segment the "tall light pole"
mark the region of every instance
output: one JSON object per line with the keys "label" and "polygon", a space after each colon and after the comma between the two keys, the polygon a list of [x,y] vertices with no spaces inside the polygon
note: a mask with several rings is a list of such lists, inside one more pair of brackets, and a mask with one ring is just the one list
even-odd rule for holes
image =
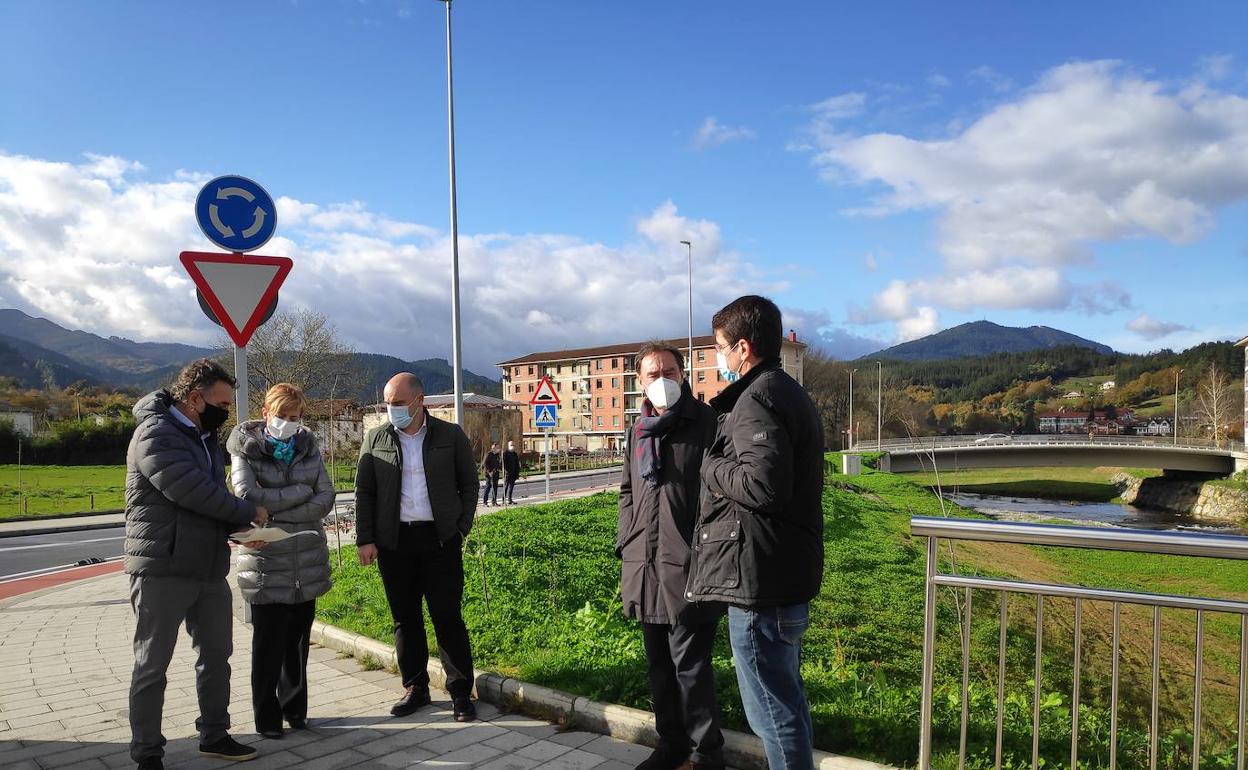
{"label": "tall light pole", "polygon": [[882,363],[877,360],[877,452],[881,450],[882,446]]}
{"label": "tall light pole", "polygon": [[1175,380],[1175,392],[1174,396],[1175,402],[1175,413],[1174,423],[1172,427],[1173,439],[1173,444],[1177,446],[1178,440],[1179,402],[1179,383],[1180,375],[1184,372],[1184,368],[1180,368],[1176,371]]}
{"label": "tall light pole", "polygon": [[854,437],[853,430],[854,426],[853,415],[853,408],[854,404],[853,397],[853,376],[857,369],[851,369],[849,373],[849,411],[848,418],[849,440],[849,449],[853,450],[854,442]]}
{"label": "tall light pole", "polygon": [[692,297],[693,293],[692,274],[692,258],[691,241],[683,239],[680,243],[687,246],[688,260],[688,342],[689,346],[688,357],[688,372],[691,380],[693,372],[693,308]]}
{"label": "tall light pole", "polygon": [[463,423],[462,356],[460,321],[460,296],[459,273],[455,150],[451,10],[451,0],[438,0],[444,3],[446,12],[446,42],[448,97],[448,143],[452,266],[452,295],[453,377],[455,422],[462,427]]}

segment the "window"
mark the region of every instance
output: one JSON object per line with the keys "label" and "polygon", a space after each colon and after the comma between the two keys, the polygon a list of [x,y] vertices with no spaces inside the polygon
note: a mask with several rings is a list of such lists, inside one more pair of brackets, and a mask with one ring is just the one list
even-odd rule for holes
{"label": "window", "polygon": [[556,385],[556,390],[560,392],[562,391],[562,382],[556,382],[555,387]]}
{"label": "window", "polygon": [[602,366],[603,362],[602,359],[597,359],[595,362],[595,369],[601,371],[603,367]]}
{"label": "window", "polygon": [[533,383],[529,383],[528,388],[528,392],[533,394],[534,390],[534,385]]}
{"label": "window", "polygon": [[598,408],[602,408],[603,404],[603,398],[601,397],[597,397],[596,400],[596,407]]}
{"label": "window", "polygon": [[562,366],[561,364],[556,366],[556,373],[561,374],[562,374]]}
{"label": "window", "polygon": [[578,426],[578,419],[577,417],[573,417],[571,421],[571,424],[573,428],[579,427]]}
{"label": "window", "polygon": [[697,382],[704,383],[706,378],[706,373],[703,371],[699,371],[697,374]]}
{"label": "window", "polygon": [[723,377],[721,372],[717,370],[716,373],[717,382],[721,382],[723,381]]}
{"label": "window", "polygon": [[700,363],[704,363],[706,359],[706,350],[697,350],[696,353],[696,360]]}
{"label": "window", "polygon": [[533,374],[534,376],[534,367],[529,365],[528,370],[528,375],[532,376]]}
{"label": "window", "polygon": [[614,388],[613,389],[618,387],[618,378],[613,377],[612,379],[611,377],[611,388]]}
{"label": "window", "polygon": [[597,379],[596,382],[596,388],[598,389],[602,389],[603,387],[603,380],[601,379]]}
{"label": "window", "polygon": [[601,428],[604,424],[604,419],[602,416],[598,416],[600,417],[597,417],[597,425]]}
{"label": "window", "polygon": [[618,415],[617,416],[613,416],[613,426],[618,427],[620,424],[620,419]]}
{"label": "window", "polygon": [[611,368],[615,369],[619,367],[619,360],[618,358],[614,358],[612,359]]}
{"label": "window", "polygon": [[617,408],[619,404],[619,399],[616,397],[612,397],[612,401],[611,404],[612,408]]}
{"label": "window", "polygon": [[705,396],[704,392],[699,391],[697,394],[698,400],[704,402],[705,400]]}

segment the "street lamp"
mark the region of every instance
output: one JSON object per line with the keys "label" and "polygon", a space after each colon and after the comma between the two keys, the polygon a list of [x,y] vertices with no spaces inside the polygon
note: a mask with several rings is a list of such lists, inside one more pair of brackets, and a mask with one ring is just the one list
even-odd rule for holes
{"label": "street lamp", "polygon": [[452,49],[451,0],[437,0],[445,4],[448,99],[448,141],[452,268],[452,292],[453,380],[455,422],[463,427],[462,355],[460,320],[460,302],[456,181]]}
{"label": "street lamp", "polygon": [[849,447],[852,451],[854,445],[853,436],[854,438],[853,430],[854,426],[853,415],[853,408],[854,404],[853,397],[853,376],[857,369],[851,369],[849,373],[849,410],[848,419]]}
{"label": "street lamp", "polygon": [[877,360],[877,452],[881,450],[882,444],[882,363]]}
{"label": "street lamp", "polygon": [[692,296],[693,292],[692,275],[692,258],[691,241],[683,239],[680,243],[687,246],[688,260],[688,334],[689,354],[688,370],[691,380],[693,371],[693,317]]}
{"label": "street lamp", "polygon": [[1178,440],[1179,399],[1179,376],[1184,372],[1184,368],[1180,368],[1176,371],[1175,380],[1175,391],[1174,395],[1175,403],[1175,416],[1173,428],[1173,444],[1177,446]]}

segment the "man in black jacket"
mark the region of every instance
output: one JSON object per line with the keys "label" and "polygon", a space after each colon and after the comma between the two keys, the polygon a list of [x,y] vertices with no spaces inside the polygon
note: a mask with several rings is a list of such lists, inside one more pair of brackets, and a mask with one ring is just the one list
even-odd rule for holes
{"label": "man in black jacket", "polygon": [[357,546],[360,563],[365,566],[377,561],[395,628],[397,658],[406,694],[390,709],[394,716],[405,716],[430,703],[427,640],[422,611],[422,600],[428,604],[456,721],[474,720],[477,712],[470,698],[474,678],[471,648],[462,613],[464,578],[461,547],[473,524],[479,488],[477,468],[468,438],[458,425],[433,418],[425,408],[423,383],[412,373],[401,373],[391,378],[384,390],[389,422],[369,431],[362,444],[356,479]]}
{"label": "man in black jacket", "polygon": [[622,472],[616,552],[622,559],[621,595],[625,614],[641,621],[659,742],[654,752],[636,770],[674,770],[681,767],[722,768],[724,764],[711,652],[722,606],[712,603],[693,604],[686,600],[691,537],[697,514],[702,457],[715,436],[716,416],[712,409],[695,398],[684,378],[681,352],[664,343],[650,343],[637,354],[635,366],[640,387],[646,394],[640,417],[630,431]]}
{"label": "man in black jacket", "polygon": [[[484,458],[483,466],[485,481],[485,488],[482,498],[482,505],[498,505],[498,496],[499,474],[502,468],[502,462],[498,445],[494,442]],[[492,493],[492,503],[489,501]]]}
{"label": "man in black jacket", "polygon": [[507,449],[503,454],[504,488],[504,499],[507,504],[514,504],[514,491],[521,469],[519,456],[515,449],[514,442],[509,441]]}
{"label": "man in black jacket", "polygon": [[234,760],[253,759],[257,751],[229,737],[230,657],[232,650],[232,595],[226,579],[230,564],[229,533],[268,522],[265,508],[234,496],[226,486],[223,453],[216,434],[228,415],[236,381],[215,361],[203,358],[184,367],[169,390],[156,391],[139,400],[133,409],[137,424],[127,451],[125,569],[130,578],[130,600],[135,616],[134,665],[129,696],[129,717],[132,733],[130,755],[142,770],[160,770],[166,741],[161,731],[166,675],[183,622],[198,653],[196,688],[201,712],[197,721],[200,754]]}
{"label": "man in black jacket", "polygon": [[725,306],[712,319],[719,369],[731,383],[710,405],[720,414],[717,435],[701,466],[703,489],[687,598],[696,601],[717,601],[729,604],[729,633],[743,705],[751,728],[763,740],[770,767],[800,770],[813,767],[812,725],[800,670],[800,645],[809,621],[809,602],[819,593],[823,564],[822,518],[823,440],[820,417],[807,393],[781,366],[782,324],[780,311],[769,299],[746,295]]}

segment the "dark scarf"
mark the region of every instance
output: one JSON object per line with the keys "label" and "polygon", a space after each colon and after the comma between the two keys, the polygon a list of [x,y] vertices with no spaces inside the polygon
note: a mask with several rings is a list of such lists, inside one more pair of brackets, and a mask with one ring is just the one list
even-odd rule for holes
{"label": "dark scarf", "polygon": [[634,460],[640,470],[640,475],[653,487],[659,486],[661,465],[660,444],[662,439],[675,427],[679,420],[679,408],[687,393],[687,388],[682,388],[681,398],[661,415],[657,414],[648,399],[643,399],[641,405],[641,416],[636,422],[634,428]]}

